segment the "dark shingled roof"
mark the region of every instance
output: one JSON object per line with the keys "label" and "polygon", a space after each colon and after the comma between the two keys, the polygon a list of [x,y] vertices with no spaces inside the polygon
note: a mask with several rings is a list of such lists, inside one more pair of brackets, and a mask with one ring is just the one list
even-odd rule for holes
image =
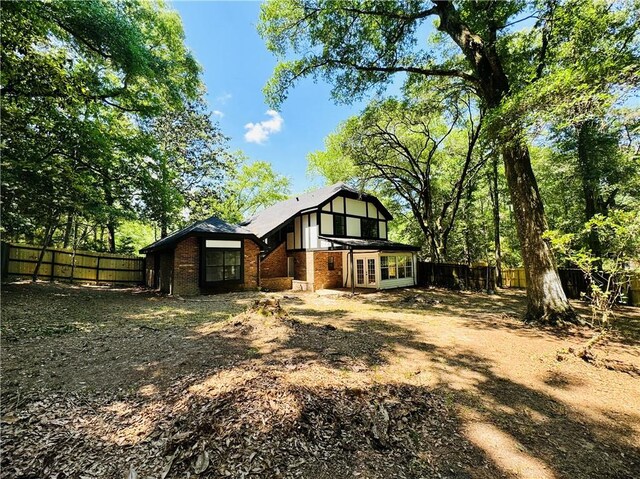
{"label": "dark shingled roof", "polygon": [[375,196],[364,193],[357,189],[340,182],[327,187],[322,188],[303,194],[298,195],[269,207],[240,224],[258,237],[262,238],[266,236],[283,225],[299,213],[317,208],[328,200],[342,192],[347,193],[347,197],[357,198],[375,203],[378,208],[385,216],[389,221],[393,217]]}
{"label": "dark shingled roof", "polygon": [[413,246],[381,239],[370,239],[348,238],[340,238],[320,236],[318,237],[322,239],[341,246],[346,246],[355,250],[362,249],[387,250],[388,251],[416,251],[420,250],[420,247]]}
{"label": "dark shingled roof", "polygon": [[148,246],[140,250],[141,254],[147,253],[151,251],[162,249],[171,246],[180,239],[189,234],[233,234],[242,235],[248,237],[254,237],[259,245],[263,243],[257,239],[252,232],[240,226],[232,225],[218,218],[212,216],[211,218],[196,222],[163,238]]}

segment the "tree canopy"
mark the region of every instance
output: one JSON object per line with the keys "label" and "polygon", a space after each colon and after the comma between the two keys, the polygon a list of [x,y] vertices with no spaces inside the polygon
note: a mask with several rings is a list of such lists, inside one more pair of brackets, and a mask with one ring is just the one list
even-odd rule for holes
{"label": "tree canopy", "polygon": [[3,71],[0,88],[2,103],[2,227],[6,237],[48,242],[58,233],[66,246],[73,229],[94,248],[116,251],[115,230],[120,223],[138,218],[158,222],[163,233],[179,223],[180,209],[194,195],[205,190],[210,194],[217,190],[212,186],[221,176],[226,157],[226,139],[204,111],[202,96],[204,92],[199,66],[184,43],[184,34],[179,16],[162,2],[89,0],[84,2],[68,1],[42,2],[4,2],[1,7],[3,29],[1,58]]}
{"label": "tree canopy", "polygon": [[[526,2],[422,1],[413,0],[384,2],[360,1],[271,0],[263,4],[259,29],[269,49],[277,55],[279,62],[265,89],[266,98],[274,105],[282,104],[290,89],[302,78],[309,76],[328,80],[333,86],[333,96],[337,101],[348,102],[361,97],[372,89],[381,94],[397,73],[405,74],[405,88],[435,78],[447,78],[475,92],[481,107],[487,111],[487,130],[502,157],[528,282],[528,318],[554,321],[573,320],[574,315],[561,288],[552,251],[544,239],[547,223],[529,152],[530,128],[537,112],[559,111],[580,113],[574,106],[587,104],[596,97],[605,105],[619,92],[636,86],[638,66],[638,8],[635,2],[606,3],[587,0]],[[424,23],[435,18],[437,32],[424,42]]]}

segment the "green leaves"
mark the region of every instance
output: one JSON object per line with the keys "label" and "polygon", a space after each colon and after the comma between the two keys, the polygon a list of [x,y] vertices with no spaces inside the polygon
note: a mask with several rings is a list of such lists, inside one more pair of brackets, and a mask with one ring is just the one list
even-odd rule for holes
{"label": "green leaves", "polygon": [[[3,30],[1,56],[3,71],[1,82],[2,106],[3,229],[10,238],[25,235],[36,238],[48,227],[59,228],[63,217],[70,217],[67,230],[75,224],[98,224],[112,231],[120,220],[132,217],[141,208],[141,199],[150,183],[144,181],[148,159],[155,156],[156,148],[144,124],[168,111],[179,111],[202,93],[199,67],[186,47],[180,17],[161,2],[88,0],[80,2],[58,0],[47,2],[5,2],[1,5]],[[198,161],[188,154],[197,150],[188,144],[189,151],[181,156],[192,165]],[[198,166],[182,169],[186,176],[193,175]],[[215,144],[219,139],[216,132],[212,140]]]}

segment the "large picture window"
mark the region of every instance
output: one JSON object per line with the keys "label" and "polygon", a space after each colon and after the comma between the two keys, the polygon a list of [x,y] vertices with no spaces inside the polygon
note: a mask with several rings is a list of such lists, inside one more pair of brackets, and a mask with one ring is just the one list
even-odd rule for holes
{"label": "large picture window", "polygon": [[371,239],[378,238],[378,222],[376,219],[362,218],[361,221],[361,233],[363,238]]}
{"label": "large picture window", "polygon": [[386,255],[380,257],[381,265],[381,280],[387,280],[409,278],[413,278],[412,261],[411,256],[401,255],[396,256]]}
{"label": "large picture window", "polygon": [[219,249],[207,248],[205,251],[205,282],[233,281],[241,279],[242,257],[241,249]]}

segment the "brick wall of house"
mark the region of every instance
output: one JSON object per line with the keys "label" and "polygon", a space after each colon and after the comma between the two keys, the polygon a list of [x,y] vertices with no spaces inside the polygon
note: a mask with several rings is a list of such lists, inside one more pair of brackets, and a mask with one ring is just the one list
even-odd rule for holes
{"label": "brick wall of house", "polygon": [[[342,252],[338,251],[316,251],[314,254],[314,288],[315,290],[327,288],[333,288],[342,287],[343,270],[342,257]],[[330,271],[328,265],[330,256],[334,258],[334,269]]]}
{"label": "brick wall of house", "polygon": [[284,291],[292,289],[292,277],[280,277],[278,278],[261,278],[261,283],[260,285],[262,289],[270,291]]}
{"label": "brick wall of house", "polygon": [[260,264],[260,278],[281,278],[287,276],[287,262],[286,243],[281,243],[275,250],[271,251],[268,255]]}
{"label": "brick wall of house", "polygon": [[241,288],[244,289],[256,289],[258,286],[258,265],[260,249],[258,245],[249,239],[243,239],[244,253],[244,282]]}
{"label": "brick wall of house", "polygon": [[189,237],[179,242],[175,248],[174,257],[173,294],[184,296],[197,295],[200,293],[199,284],[199,242],[197,237]]}
{"label": "brick wall of house", "polygon": [[296,280],[307,281],[307,268],[306,251],[298,251],[293,253],[289,256],[293,256],[294,260],[294,279]]}

